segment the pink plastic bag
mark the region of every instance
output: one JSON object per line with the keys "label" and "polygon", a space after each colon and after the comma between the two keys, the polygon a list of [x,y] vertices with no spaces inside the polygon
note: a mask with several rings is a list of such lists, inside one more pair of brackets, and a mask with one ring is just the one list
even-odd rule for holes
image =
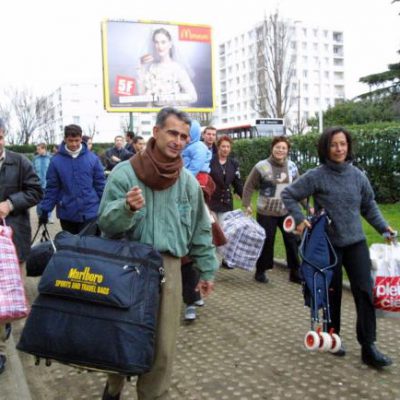
{"label": "pink plastic bag", "polygon": [[21,273],[15,247],[12,238],[12,228],[6,225],[4,218],[3,220],[3,225],[0,225],[0,322],[4,323],[23,318],[27,316],[29,312],[28,303],[26,299]]}

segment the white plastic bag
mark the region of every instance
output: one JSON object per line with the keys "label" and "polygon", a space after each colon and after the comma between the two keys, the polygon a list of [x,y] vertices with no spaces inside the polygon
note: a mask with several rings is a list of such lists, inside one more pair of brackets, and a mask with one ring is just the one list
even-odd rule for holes
{"label": "white plastic bag", "polygon": [[372,269],[372,275],[374,283],[374,303],[376,310],[376,315],[379,317],[391,317],[400,318],[400,245],[396,244],[373,244],[370,248],[370,254]]}

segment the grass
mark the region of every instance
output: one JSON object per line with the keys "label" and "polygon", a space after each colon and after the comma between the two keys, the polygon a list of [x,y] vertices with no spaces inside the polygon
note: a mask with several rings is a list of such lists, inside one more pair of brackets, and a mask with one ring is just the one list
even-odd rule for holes
{"label": "grass", "polygon": [[[384,217],[391,227],[396,230],[400,232],[400,203],[393,204],[384,204],[378,205]],[[383,239],[381,235],[371,226],[363,219],[363,228],[366,235],[367,241],[369,246],[373,243],[383,243]],[[285,251],[282,236],[280,231],[278,228],[275,242],[274,257],[278,259],[285,259]],[[257,197],[258,193],[254,193],[252,197],[252,203],[253,213],[255,217],[255,214]],[[234,203],[234,208],[236,209],[241,207],[241,201],[235,198]]]}

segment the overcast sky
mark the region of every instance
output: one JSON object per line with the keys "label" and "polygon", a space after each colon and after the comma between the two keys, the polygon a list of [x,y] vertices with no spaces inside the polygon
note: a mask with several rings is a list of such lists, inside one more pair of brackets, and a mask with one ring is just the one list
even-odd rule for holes
{"label": "overcast sky", "polygon": [[256,22],[279,6],[280,13],[286,17],[300,20],[325,27],[344,31],[346,85],[347,97],[352,97],[368,89],[357,82],[360,76],[384,70],[389,63],[398,62],[399,56],[396,52],[400,47],[400,3],[391,4],[391,0],[283,0],[279,1],[253,0],[240,1],[224,0],[206,0],[196,1],[170,0],[164,1],[152,0],[99,0],[95,1],[75,0],[4,0],[2,4],[0,28],[1,57],[0,66],[0,90],[7,86],[23,85],[45,93],[64,83],[83,80],[101,80],[101,52],[100,23],[102,19],[155,20],[208,24],[214,28],[214,44],[247,30]]}

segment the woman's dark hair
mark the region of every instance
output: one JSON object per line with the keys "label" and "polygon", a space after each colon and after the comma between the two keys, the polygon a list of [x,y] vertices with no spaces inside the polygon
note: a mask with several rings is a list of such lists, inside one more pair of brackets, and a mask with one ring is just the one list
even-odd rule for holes
{"label": "woman's dark hair", "polygon": [[339,126],[335,127],[330,127],[324,130],[319,139],[318,144],[318,151],[319,161],[324,165],[328,159],[329,160],[330,147],[332,140],[333,136],[338,133],[342,133],[345,135],[348,146],[348,152],[345,161],[349,161],[353,160],[352,143],[352,138],[350,132],[342,127]]}
{"label": "woman's dark hair", "polygon": [[222,142],[225,141],[230,142],[228,143],[232,146],[233,141],[228,135],[224,135],[220,137],[217,141],[217,147],[219,148]]}
{"label": "woman's dark hair", "polygon": [[280,142],[283,142],[287,144],[288,148],[289,151],[291,147],[290,141],[284,136],[277,136],[276,138],[275,136],[271,143],[270,149],[272,152],[273,147]]}

